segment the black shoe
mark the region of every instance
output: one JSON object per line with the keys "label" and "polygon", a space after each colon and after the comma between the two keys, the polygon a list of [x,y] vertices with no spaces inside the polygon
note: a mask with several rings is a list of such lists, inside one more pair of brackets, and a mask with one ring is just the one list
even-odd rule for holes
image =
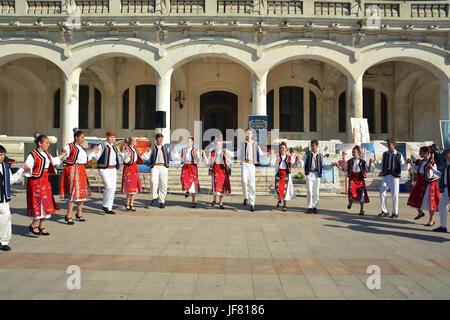
{"label": "black shoe", "polygon": [[0,243],[0,250],[3,251],[11,251],[11,247],[10,247],[7,245],[1,245]]}
{"label": "black shoe", "polygon": [[65,222],[69,225],[74,225],[74,222],[72,218],[68,218],[67,216],[67,214],[64,219],[65,219]]}
{"label": "black shoe", "polygon": [[381,212],[381,213],[377,215],[380,217],[388,217],[389,215],[389,213],[387,212]]}
{"label": "black shoe", "polygon": [[191,206],[191,208],[196,208],[196,203],[192,203]]}
{"label": "black shoe", "polygon": [[440,226],[441,227],[439,227],[435,229],[432,230],[435,232],[440,232],[447,233],[447,228],[444,228]]}
{"label": "black shoe", "polygon": [[352,204],[349,203],[347,207],[347,209],[351,209],[352,205]]}
{"label": "black shoe", "polygon": [[247,199],[244,199],[243,204],[244,208],[247,204]]}
{"label": "black shoe", "polygon": [[317,208],[313,208],[312,211],[314,214],[317,214],[318,212]]}
{"label": "black shoe", "polygon": [[116,214],[114,211],[110,210],[105,213],[109,214]]}
{"label": "black shoe", "polygon": [[212,201],[211,203],[211,207],[212,205],[213,207],[216,205],[216,201]]}
{"label": "black shoe", "polygon": [[103,211],[106,213],[108,213],[109,210],[105,207],[102,207]]}
{"label": "black shoe", "polygon": [[435,224],[435,220],[432,224],[428,223],[424,226],[434,226]]}
{"label": "black shoe", "polygon": [[161,209],[165,208],[165,204],[164,203],[160,203],[160,207]]}
{"label": "black shoe", "polygon": [[277,203],[277,208],[280,206],[281,202],[279,200]]}
{"label": "black shoe", "polygon": [[416,220],[417,220],[425,216],[425,214],[424,213],[420,213],[413,219]]}
{"label": "black shoe", "polygon": [[29,225],[28,230],[30,232],[34,234],[35,235],[40,235],[40,233],[41,232],[37,231],[38,232],[34,231],[34,229],[38,229],[39,231],[39,228],[37,227],[32,227],[32,225]]}
{"label": "black shoe", "polygon": [[[40,234],[46,236],[50,235],[51,234],[47,232],[45,228],[38,228],[40,232]],[[45,230],[45,232],[42,231]]]}
{"label": "black shoe", "polygon": [[283,211],[286,212],[287,211],[287,207],[285,206],[283,206]]}
{"label": "black shoe", "polygon": [[86,220],[82,217],[84,216],[78,216],[80,215],[76,214],[76,220],[81,222],[85,222]]}
{"label": "black shoe", "polygon": [[156,198],[152,200],[151,203],[152,206],[155,205],[155,204],[157,200]]}
{"label": "black shoe", "polygon": [[313,213],[312,212],[312,208],[308,208],[305,212],[307,214]]}
{"label": "black shoe", "polygon": [[189,191],[185,192],[185,197],[186,199],[189,195],[189,192],[187,192]]}
{"label": "black shoe", "polygon": [[397,219],[398,218],[398,214],[392,214],[390,217],[390,218]]}
{"label": "black shoe", "polygon": [[255,211],[255,207],[253,206],[251,206],[250,209],[251,212],[254,212]]}
{"label": "black shoe", "polygon": [[220,205],[220,209],[224,209],[226,208],[222,205],[224,204]]}
{"label": "black shoe", "polygon": [[362,216],[366,213],[365,212],[363,209],[362,211],[360,211],[359,215]]}
{"label": "black shoe", "polygon": [[136,210],[134,206],[130,206],[130,211],[131,211],[135,212]]}
{"label": "black shoe", "polygon": [[125,207],[126,211],[127,211],[131,210],[131,206],[127,205],[125,205]]}

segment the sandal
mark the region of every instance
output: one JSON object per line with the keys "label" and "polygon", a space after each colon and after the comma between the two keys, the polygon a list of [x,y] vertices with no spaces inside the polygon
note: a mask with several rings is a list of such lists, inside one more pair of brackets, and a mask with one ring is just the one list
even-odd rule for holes
{"label": "sandal", "polygon": [[192,203],[191,206],[193,208],[197,207],[196,206],[196,203]]}
{"label": "sandal", "polygon": [[125,205],[125,207],[126,211],[127,211],[131,210],[131,206],[127,205]]}
{"label": "sandal", "polygon": [[28,230],[35,235],[40,235],[40,233],[41,232],[37,231],[38,232],[34,231],[34,229],[38,229],[39,231],[39,228],[37,227],[32,227],[32,225],[29,225]]}
{"label": "sandal", "polygon": [[425,216],[425,214],[424,213],[420,213],[413,219],[416,220],[417,220]]}
{"label": "sandal", "polygon": [[65,222],[69,225],[73,225],[74,223],[73,218],[68,218],[67,214],[64,219],[65,219]]}
{"label": "sandal", "polygon": [[87,221],[82,217],[84,216],[78,216],[80,215],[76,214],[76,220],[82,222]]}
{"label": "sandal", "polygon": [[[47,232],[45,227],[43,228],[38,228],[40,232],[40,234],[46,236],[50,235],[51,234]],[[42,231],[46,230],[45,231],[45,232]]]}
{"label": "sandal", "polygon": [[280,206],[281,202],[282,201],[278,201],[277,204],[277,208]]}
{"label": "sandal", "polygon": [[133,207],[135,206],[130,206],[130,210],[134,212],[137,210]]}
{"label": "sandal", "polygon": [[213,207],[216,205],[216,201],[212,201],[211,203],[211,207],[212,205]]}
{"label": "sandal", "polygon": [[285,206],[283,206],[283,211],[286,212],[287,211],[287,207]]}

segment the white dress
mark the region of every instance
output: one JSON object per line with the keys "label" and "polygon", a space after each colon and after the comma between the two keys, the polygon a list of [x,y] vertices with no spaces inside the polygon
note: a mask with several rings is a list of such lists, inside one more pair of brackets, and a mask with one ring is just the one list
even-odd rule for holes
{"label": "white dress", "polygon": [[[271,157],[270,162],[270,166],[275,168],[276,173],[277,173],[279,169],[287,169],[287,167],[284,160],[286,159],[287,155],[280,155],[275,157]],[[296,198],[296,194],[293,182],[291,173],[289,173],[289,179],[286,194],[284,198],[285,199],[279,199],[280,200],[291,200]],[[295,162],[295,156],[290,156],[291,162],[291,168],[295,168],[298,166]],[[277,192],[275,190],[275,196],[278,200],[278,196]]]}
{"label": "white dress", "polygon": [[[428,185],[427,187],[422,201],[421,210],[429,210],[430,208],[430,186]],[[431,180],[433,179],[437,179],[440,177],[440,173],[437,169],[436,163],[432,166],[432,170],[426,170],[427,172],[427,179]],[[428,162],[423,160],[420,166],[414,165],[410,168],[414,175],[414,173],[424,174],[425,170],[425,166],[426,166]]]}

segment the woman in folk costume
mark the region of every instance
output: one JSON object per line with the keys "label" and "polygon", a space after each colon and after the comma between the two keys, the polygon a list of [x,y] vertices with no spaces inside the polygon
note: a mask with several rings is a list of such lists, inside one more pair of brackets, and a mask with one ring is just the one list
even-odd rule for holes
{"label": "woman in folk costume", "polygon": [[282,142],[279,147],[279,156],[275,155],[273,150],[271,150],[270,166],[275,168],[276,172],[275,177],[275,196],[277,199],[277,206],[278,208],[283,201],[283,211],[287,211],[287,201],[296,198],[295,190],[291,176],[291,169],[298,167],[298,158],[293,154],[289,154],[288,151],[286,142]]}
{"label": "woman in folk costume", "polygon": [[369,203],[369,199],[365,182],[365,178],[367,177],[367,173],[370,169],[371,161],[368,166],[365,161],[366,160],[361,159],[361,151],[359,146],[354,146],[352,150],[352,158],[347,161],[343,168],[338,163],[334,163],[334,167],[335,166],[342,170],[346,172],[348,179],[348,204],[347,208],[351,209],[353,202],[356,201],[360,203],[360,211],[359,215],[364,215],[364,204]]}
{"label": "woman in folk costume", "polygon": [[35,134],[36,149],[31,152],[27,157],[25,161],[26,165],[31,168],[31,172],[24,175],[30,179],[27,179],[27,215],[33,219],[32,223],[29,227],[29,231],[36,235],[49,235],[45,227],[45,222],[55,211],[60,209],[53,198],[52,187],[49,178],[49,174],[56,174],[54,166],[60,164],[61,160],[67,153],[64,149],[58,157],[52,157],[47,150],[50,144],[48,136]]}
{"label": "woman in folk costume", "polygon": [[216,204],[217,196],[219,196],[219,205],[221,209],[224,209],[223,202],[223,196],[231,193],[230,177],[231,167],[233,161],[233,157],[234,153],[230,151],[223,147],[223,142],[220,140],[216,140],[214,144],[215,148],[216,149],[212,150],[205,164],[210,167],[211,172],[212,186],[212,191],[214,196],[211,205],[213,206]]}
{"label": "woman in folk costume", "polygon": [[127,142],[123,147],[121,156],[123,159],[124,166],[122,178],[122,193],[126,193],[126,202],[125,209],[127,210],[136,211],[134,207],[134,202],[136,194],[142,192],[142,188],[139,174],[137,164],[143,164],[143,160],[149,160],[150,156],[149,149],[144,153],[141,156],[136,149],[137,142],[136,137],[129,137],[126,142]]}
{"label": "woman in folk costume", "polygon": [[425,216],[423,210],[428,210],[430,214],[430,218],[426,226],[430,226],[434,225],[434,213],[438,211],[438,207],[440,199],[439,187],[437,182],[441,174],[437,169],[436,165],[431,157],[431,148],[427,147],[421,147],[419,151],[419,156],[423,159],[415,166],[410,158],[406,161],[413,166],[410,168],[414,171],[416,182],[408,199],[407,205],[417,209],[419,214],[414,218],[417,220]]}
{"label": "woman in folk costume", "polygon": [[[92,150],[86,150],[83,146],[85,139],[85,134],[76,128],[74,130],[74,141],[66,145],[64,148],[66,155],[63,159],[65,166],[61,182],[60,197],[68,201],[68,209],[65,218],[65,222],[70,225],[74,224],[72,213],[75,204],[77,204],[77,208],[76,219],[81,222],[85,221],[82,214],[83,205],[87,198],[91,193],[89,183],[86,172],[85,165],[92,159],[93,155]],[[98,151],[96,146],[94,152]]]}
{"label": "woman in folk costume", "polygon": [[200,188],[198,176],[198,169],[197,165],[201,162],[204,155],[204,151],[194,147],[194,137],[190,136],[188,139],[188,147],[182,149],[181,153],[177,150],[176,145],[172,150],[171,155],[171,159],[176,162],[181,162],[183,164],[180,177],[181,179],[182,190],[185,191],[185,195],[186,199],[191,193],[192,197],[192,202],[191,207],[194,208],[196,207],[195,198],[196,193],[200,192]]}

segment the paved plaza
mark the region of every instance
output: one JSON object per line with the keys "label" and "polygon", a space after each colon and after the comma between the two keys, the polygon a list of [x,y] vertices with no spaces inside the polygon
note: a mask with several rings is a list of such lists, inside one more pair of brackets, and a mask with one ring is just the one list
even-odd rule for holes
{"label": "paved plaza", "polygon": [[[107,215],[100,211],[101,205],[100,193],[95,193],[86,204],[84,215],[88,221],[70,226],[64,223],[65,204],[58,200],[63,209],[46,224],[50,237],[34,236],[26,231],[31,220],[25,215],[25,191],[18,188],[11,202],[13,217],[12,252],[0,252],[0,299],[154,299],[450,299],[450,234],[435,233],[425,226],[427,219],[413,220],[416,212],[406,206],[406,194],[400,196],[400,219],[379,218],[379,199],[377,193],[370,193],[371,201],[366,210],[366,216],[358,216],[359,206],[347,211],[345,196],[321,197],[319,214],[304,214],[306,199],[301,196],[288,203],[289,212],[285,213],[275,207],[274,196],[257,196],[257,211],[253,213],[242,208],[241,195],[226,197],[225,210],[210,207],[211,197],[204,194],[198,196],[199,208],[191,209],[189,201],[180,194],[169,194],[165,209],[150,207],[149,194],[139,195],[135,205],[137,212],[124,211],[124,196],[117,194],[115,215]],[[379,266],[381,273],[381,288],[371,290],[365,285],[369,275],[366,268],[371,265]],[[81,289],[67,289],[67,278],[72,275],[65,272],[70,264],[81,268]]]}

